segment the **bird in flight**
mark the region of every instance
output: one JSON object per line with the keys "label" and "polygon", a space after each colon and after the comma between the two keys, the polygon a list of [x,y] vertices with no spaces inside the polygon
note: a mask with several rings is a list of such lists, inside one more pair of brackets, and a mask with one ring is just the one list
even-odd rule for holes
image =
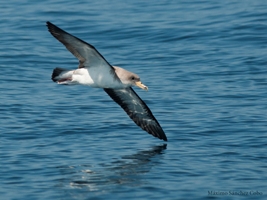
{"label": "bird in flight", "polygon": [[77,84],[100,88],[103,88],[106,93],[120,106],[137,125],[150,134],[162,140],[167,141],[167,138],[163,130],[151,111],[145,103],[136,93],[132,88],[134,85],[148,91],[148,87],[143,84],[142,83],[138,75],[119,67],[110,65],[102,55],[97,51],[95,47],[61,29],[55,25],[47,21],[47,26],[50,33],[66,47],[79,61],[78,69],[71,70],[60,68],[54,68],[52,75],[52,79],[53,81],[63,85],[77,85]]}

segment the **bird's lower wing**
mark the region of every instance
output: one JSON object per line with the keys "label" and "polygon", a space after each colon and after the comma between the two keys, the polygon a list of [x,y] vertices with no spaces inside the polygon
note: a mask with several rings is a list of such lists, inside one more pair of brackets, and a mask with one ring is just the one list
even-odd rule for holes
{"label": "bird's lower wing", "polygon": [[118,104],[119,104],[134,122],[144,130],[156,137],[165,141],[167,141],[167,138],[163,130],[160,125],[156,119],[153,115],[151,111],[145,103],[135,92],[132,88],[118,89],[110,89],[104,88],[105,92]]}

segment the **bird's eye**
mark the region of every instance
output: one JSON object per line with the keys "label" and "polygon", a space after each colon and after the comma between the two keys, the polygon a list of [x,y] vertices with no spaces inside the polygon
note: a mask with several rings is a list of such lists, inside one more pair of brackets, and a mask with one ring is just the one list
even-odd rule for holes
{"label": "bird's eye", "polygon": [[135,76],[134,78],[132,75],[131,80],[135,80]]}

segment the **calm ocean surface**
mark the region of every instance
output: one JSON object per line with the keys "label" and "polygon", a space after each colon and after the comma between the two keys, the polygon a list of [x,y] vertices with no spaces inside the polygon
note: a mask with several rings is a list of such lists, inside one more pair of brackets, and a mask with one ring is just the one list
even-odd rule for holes
{"label": "calm ocean surface", "polygon": [[[267,26],[267,0],[202,1],[110,1],[106,0],[92,1],[19,1],[12,0],[1,2],[0,41],[0,138],[0,200],[59,199],[79,199],[155,199],[267,199],[267,160]],[[75,69],[78,65],[76,58],[66,50],[64,46],[51,36],[45,25],[45,21],[50,21],[67,31],[95,46],[111,64],[120,66],[140,75],[143,83],[149,87],[149,92],[134,88],[139,95],[149,106],[163,128],[168,138],[168,142],[164,142],[148,134],[135,125],[119,106],[109,98],[103,90],[81,86],[64,86],[53,83],[50,78],[52,70],[56,67]]]}

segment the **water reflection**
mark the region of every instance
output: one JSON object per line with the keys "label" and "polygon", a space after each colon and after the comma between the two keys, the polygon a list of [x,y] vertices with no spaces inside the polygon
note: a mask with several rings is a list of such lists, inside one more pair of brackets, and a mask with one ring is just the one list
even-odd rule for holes
{"label": "water reflection", "polygon": [[[92,191],[96,190],[107,189],[114,186],[118,184],[120,185],[135,186],[144,184],[147,181],[143,178],[143,174],[148,173],[154,165],[157,165],[162,158],[162,152],[167,148],[167,144],[163,144],[165,145],[155,146],[148,150],[140,151],[132,155],[124,156],[119,160],[106,164],[101,164],[99,168],[93,169],[92,166],[84,165],[77,167],[72,168],[81,172],[79,177],[71,177],[76,180],[71,181],[70,186],[76,188],[83,188],[85,187]],[[76,169],[80,167],[82,169]]]}

